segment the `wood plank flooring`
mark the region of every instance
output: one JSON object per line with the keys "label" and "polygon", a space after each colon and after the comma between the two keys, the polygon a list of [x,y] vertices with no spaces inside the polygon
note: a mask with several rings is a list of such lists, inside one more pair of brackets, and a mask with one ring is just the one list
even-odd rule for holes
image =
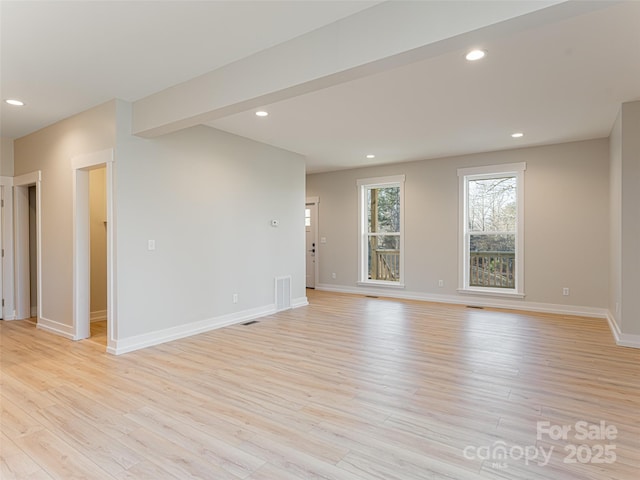
{"label": "wood plank flooring", "polygon": [[[0,322],[1,369],[0,374],[0,477],[4,479],[214,479],[281,480],[312,479],[343,480],[512,479],[640,479],[640,350],[615,346],[605,320],[405,301],[308,291],[311,306],[272,315],[250,326],[238,325],[116,357],[104,353],[104,346],[91,341],[73,342],[39,330],[27,322]],[[602,438],[576,438],[580,425],[594,430],[602,424],[616,428],[615,438]],[[536,430],[540,420],[554,431],[564,425],[571,427],[565,439]]]}

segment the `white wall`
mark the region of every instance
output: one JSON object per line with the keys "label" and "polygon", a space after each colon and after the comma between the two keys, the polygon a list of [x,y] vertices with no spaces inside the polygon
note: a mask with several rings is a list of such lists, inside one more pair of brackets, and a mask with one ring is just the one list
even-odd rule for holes
{"label": "white wall", "polygon": [[42,171],[41,193],[42,239],[41,266],[42,286],[42,303],[41,308],[43,323],[54,329],[67,334],[71,333],[73,315],[72,294],[73,238],[72,208],[73,192],[71,159],[76,156],[114,147],[115,141],[115,102],[111,101],[16,140],[14,144],[15,176],[27,174],[38,170]]}
{"label": "white wall", "polygon": [[610,253],[611,258],[609,306],[611,315],[619,331],[620,343],[640,347],[640,261],[640,101],[621,104],[621,110],[610,135],[610,174],[611,178],[610,195],[610,235],[612,247]]}
{"label": "white wall", "polygon": [[640,335],[640,188],[640,101],[630,103],[624,103],[621,108],[622,124],[622,245],[621,253],[622,261],[622,331],[627,334]]}
{"label": "white wall", "polygon": [[[293,298],[305,298],[304,229],[304,159],[299,155],[206,127],[195,127],[151,140],[130,136],[130,105],[118,102],[118,135],[116,153],[116,178],[118,338],[121,340],[153,332],[187,328],[192,324],[255,309],[274,306],[274,277],[284,275],[292,275]],[[148,240],[155,240],[156,251],[147,250]],[[281,225],[277,229],[270,226],[270,219],[278,219]],[[239,303],[232,304],[233,293],[239,293]]]}
{"label": "white wall", "polygon": [[[576,306],[602,310],[608,306],[608,230],[602,226],[608,224],[608,139],[588,141],[463,156],[311,175],[307,176],[307,196],[320,196],[319,223],[319,236],[327,239],[327,244],[320,244],[320,286],[332,289],[357,289],[357,206],[356,179],[405,173],[405,291],[425,295],[442,295],[449,299],[461,297],[456,290],[458,283],[458,187],[457,168],[505,163],[526,162],[525,189],[525,302],[572,307]],[[562,287],[570,287],[571,296],[562,296]],[[445,280],[445,288],[437,287],[439,279]],[[403,294],[392,289],[389,294]]]}

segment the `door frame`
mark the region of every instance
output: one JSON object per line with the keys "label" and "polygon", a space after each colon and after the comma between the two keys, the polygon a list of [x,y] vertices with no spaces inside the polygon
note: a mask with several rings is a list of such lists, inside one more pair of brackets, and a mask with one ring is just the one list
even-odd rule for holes
{"label": "door frame", "polygon": [[13,246],[14,242],[13,209],[13,177],[4,176],[0,176],[0,185],[2,188],[2,198],[4,207],[2,209],[2,245],[1,247],[4,251],[2,274],[2,299],[4,299],[4,306],[2,309],[2,320],[15,320],[14,297],[14,259]]}
{"label": "door frame", "polygon": [[[305,200],[305,209],[310,205],[315,206],[315,226],[314,230],[315,234],[314,236],[315,250],[316,248],[315,255],[314,280],[314,285],[316,289],[319,282],[319,267],[320,251],[318,239],[319,237],[319,205],[320,201],[319,197],[307,197]],[[305,231],[305,266],[306,264],[306,235]],[[305,276],[306,278],[306,271]]]}
{"label": "door frame", "polygon": [[106,167],[106,173],[107,271],[107,352],[114,353],[117,336],[117,324],[115,290],[116,281],[115,266],[114,223],[115,218],[114,201],[114,177],[115,161],[113,148],[78,156],[72,158],[73,192],[73,339],[78,340],[90,337],[90,228],[89,205],[89,172],[94,169]]}
{"label": "door frame", "polygon": [[14,229],[14,281],[15,319],[26,319],[31,317],[29,257],[29,187],[35,185],[36,189],[36,242],[37,324],[42,317],[41,246],[42,231],[41,192],[42,172],[40,170],[15,177],[13,181],[14,217],[15,224]]}

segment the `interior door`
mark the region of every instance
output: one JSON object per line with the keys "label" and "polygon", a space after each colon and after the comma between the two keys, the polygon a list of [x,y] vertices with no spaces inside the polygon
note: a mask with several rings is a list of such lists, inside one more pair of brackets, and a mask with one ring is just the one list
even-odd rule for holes
{"label": "interior door", "polygon": [[313,202],[306,202],[305,209],[305,220],[306,242],[306,288],[315,288],[316,268],[317,238],[317,203]]}

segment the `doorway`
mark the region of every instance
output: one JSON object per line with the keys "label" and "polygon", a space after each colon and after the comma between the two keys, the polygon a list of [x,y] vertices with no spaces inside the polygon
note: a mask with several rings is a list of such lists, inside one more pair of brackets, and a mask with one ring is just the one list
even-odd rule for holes
{"label": "doorway", "polygon": [[318,207],[319,199],[315,197],[306,199],[305,208],[305,232],[306,252],[306,287],[312,289],[316,288],[318,251],[317,227]]}
{"label": "doorway", "polygon": [[92,341],[106,346],[107,342],[107,238],[106,179],[106,165],[89,171],[89,197],[90,277],[90,337]]}
{"label": "doorway", "polygon": [[29,232],[28,231],[29,242],[28,246],[29,250],[29,278],[30,318],[37,318],[38,293],[37,276],[37,234],[38,230],[37,223],[37,208],[36,189],[35,185],[28,186],[28,188]]}
{"label": "doorway", "polygon": [[114,212],[113,177],[114,161],[112,149],[106,150],[72,158],[73,174],[73,223],[74,227],[73,242],[73,328],[75,340],[90,338],[92,333],[91,319],[95,320],[95,334],[100,337],[99,343],[106,344],[108,352],[115,353],[115,344],[117,324],[115,319],[114,282],[114,265],[115,261],[113,235],[113,218]]}
{"label": "doorway", "polygon": [[15,266],[14,272],[15,298],[15,318],[19,320],[35,317],[36,323],[40,321],[42,309],[41,300],[41,278],[40,273],[41,229],[40,189],[41,173],[38,171],[15,177],[14,182],[14,196],[15,240],[14,244]]}

